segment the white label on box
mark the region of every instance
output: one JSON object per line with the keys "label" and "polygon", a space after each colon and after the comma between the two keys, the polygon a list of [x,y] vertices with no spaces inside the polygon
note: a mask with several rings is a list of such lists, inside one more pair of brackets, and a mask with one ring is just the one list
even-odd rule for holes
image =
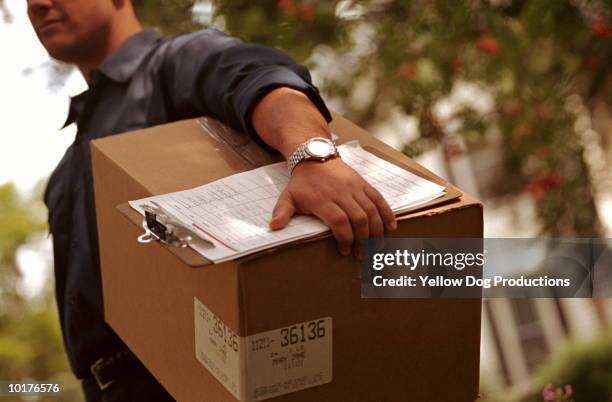
{"label": "white label on box", "polygon": [[331,382],[332,378],[332,318],[328,317],[305,322],[274,330],[248,336],[246,345],[247,351],[247,378],[250,401],[258,401]]}
{"label": "white label on box", "polygon": [[195,297],[195,343],[196,357],[239,401],[246,402],[259,401],[331,382],[332,378],[332,318],[328,317],[305,322],[245,337],[238,336],[209,309]]}
{"label": "white label on box", "polygon": [[212,374],[220,382],[239,400],[243,400],[245,391],[243,381],[244,366],[245,361],[242,357],[245,346],[244,339],[236,334],[208,308],[196,298],[194,298],[195,324],[195,349],[196,357]]}

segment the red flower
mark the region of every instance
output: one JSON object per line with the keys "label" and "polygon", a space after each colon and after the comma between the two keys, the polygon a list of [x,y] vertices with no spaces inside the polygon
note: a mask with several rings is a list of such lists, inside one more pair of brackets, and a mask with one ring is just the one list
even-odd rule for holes
{"label": "red flower", "polygon": [[601,20],[597,20],[591,24],[591,30],[594,35],[601,38],[605,38],[609,36],[612,36],[612,27],[608,25],[604,22]]}
{"label": "red flower", "polygon": [[286,14],[293,14],[295,11],[295,6],[293,2],[293,0],[278,0],[278,7]]}
{"label": "red flower", "polygon": [[524,191],[530,193],[535,200],[538,201],[548,192],[552,189],[559,186],[562,182],[562,178],[558,172],[549,172],[535,179],[529,183],[525,186]]}
{"label": "red flower", "polygon": [[461,71],[463,68],[463,62],[459,57],[455,57],[452,61],[452,66],[454,71],[457,72]]}
{"label": "red flower", "polygon": [[477,48],[485,52],[492,53],[492,54],[497,53],[501,50],[501,46],[499,42],[493,37],[489,35],[483,35],[476,43]]}
{"label": "red flower", "polygon": [[407,63],[405,63],[398,68],[397,75],[402,78],[409,79],[415,78],[416,72],[414,68],[411,64]]}
{"label": "red flower", "polygon": [[544,146],[541,146],[537,148],[535,152],[537,156],[541,159],[545,159],[549,154],[549,152],[550,152],[548,148]]}
{"label": "red flower", "polygon": [[[535,201],[538,201],[542,199],[545,193],[545,190],[540,186],[535,183],[532,182],[525,186],[524,191],[530,194]],[[547,399],[544,400],[547,401]]]}
{"label": "red flower", "polygon": [[312,22],[315,20],[316,16],[316,7],[312,4],[308,3],[304,3],[299,5],[299,13],[300,19],[301,19],[306,22]]}
{"label": "red flower", "polygon": [[522,110],[523,106],[521,100],[516,98],[514,98],[509,100],[503,104],[502,108],[504,112],[505,113],[513,117],[516,117]]}
{"label": "red flower", "polygon": [[527,123],[520,123],[515,127],[513,131],[514,139],[518,140],[524,137],[531,135],[533,130],[531,125]]}
{"label": "red flower", "polygon": [[535,116],[542,119],[546,119],[550,117],[551,113],[550,108],[546,105],[542,103],[537,103],[534,107]]}
{"label": "red flower", "polygon": [[551,172],[547,174],[546,174],[540,178],[540,179],[547,189],[551,189],[557,187],[561,184],[562,180],[561,175],[557,172]]}
{"label": "red flower", "polygon": [[587,56],[582,59],[581,63],[585,68],[590,69],[594,68],[597,64],[598,61],[596,57],[591,56]]}

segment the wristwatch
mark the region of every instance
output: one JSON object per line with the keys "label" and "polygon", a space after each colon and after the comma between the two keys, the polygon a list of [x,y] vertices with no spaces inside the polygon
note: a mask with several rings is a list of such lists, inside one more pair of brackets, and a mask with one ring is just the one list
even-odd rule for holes
{"label": "wristwatch", "polygon": [[300,162],[304,161],[313,160],[323,162],[335,157],[339,157],[339,153],[336,144],[330,139],[322,137],[314,137],[299,145],[298,149],[288,158],[288,170],[290,175],[293,170]]}

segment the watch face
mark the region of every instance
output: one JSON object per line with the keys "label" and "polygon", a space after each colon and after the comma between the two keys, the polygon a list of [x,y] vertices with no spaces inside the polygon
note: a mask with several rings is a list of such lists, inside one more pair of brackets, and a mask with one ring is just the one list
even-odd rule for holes
{"label": "watch face", "polygon": [[326,158],[333,154],[333,148],[332,144],[324,139],[315,138],[309,141],[306,148],[308,154],[314,157],[321,158]]}

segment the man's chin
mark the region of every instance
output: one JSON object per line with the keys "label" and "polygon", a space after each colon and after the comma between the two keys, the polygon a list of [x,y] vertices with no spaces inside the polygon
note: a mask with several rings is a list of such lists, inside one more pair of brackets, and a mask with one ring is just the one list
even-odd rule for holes
{"label": "man's chin", "polygon": [[54,35],[53,37],[41,39],[43,45],[51,57],[57,60],[68,63],[72,63],[78,59],[79,50],[77,48],[74,43],[67,38],[63,38],[59,35]]}

